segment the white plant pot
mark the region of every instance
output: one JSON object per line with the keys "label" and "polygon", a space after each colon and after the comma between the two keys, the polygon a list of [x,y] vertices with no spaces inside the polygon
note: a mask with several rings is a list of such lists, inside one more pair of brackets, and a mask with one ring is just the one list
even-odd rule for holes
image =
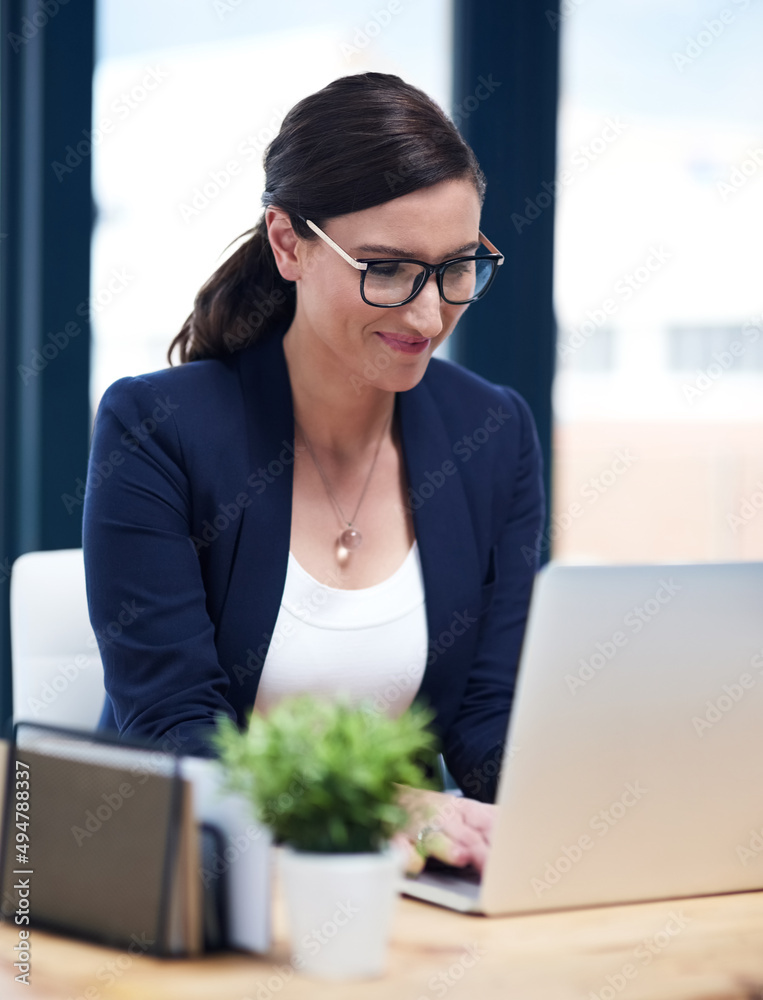
{"label": "white plant pot", "polygon": [[388,939],[403,863],[402,854],[392,846],[379,853],[334,854],[305,852],[283,847],[280,852],[280,873],[285,897],[291,942],[293,968],[305,975],[332,980],[372,978],[382,975],[386,966]]}

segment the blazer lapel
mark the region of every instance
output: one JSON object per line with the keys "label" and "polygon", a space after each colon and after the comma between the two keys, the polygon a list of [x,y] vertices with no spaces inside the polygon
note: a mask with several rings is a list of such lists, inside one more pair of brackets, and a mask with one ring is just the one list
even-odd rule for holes
{"label": "blazer lapel", "polygon": [[248,491],[252,501],[242,512],[227,598],[218,629],[218,651],[222,664],[231,674],[230,699],[237,711],[239,723],[243,724],[254,703],[257,687],[278,614],[286,577],[290,538],[294,451],[294,427],[291,388],[282,343],[282,331],[277,330],[240,354],[240,373],[245,415],[247,468],[242,470],[242,480],[250,479]]}
{"label": "blazer lapel", "polygon": [[476,540],[459,464],[454,461],[453,446],[425,375],[420,383],[411,390],[397,394],[410,503],[419,547],[424,581],[429,644],[428,660],[419,695],[439,709],[438,724],[444,729],[457,711],[462,688],[476,647],[481,585]]}

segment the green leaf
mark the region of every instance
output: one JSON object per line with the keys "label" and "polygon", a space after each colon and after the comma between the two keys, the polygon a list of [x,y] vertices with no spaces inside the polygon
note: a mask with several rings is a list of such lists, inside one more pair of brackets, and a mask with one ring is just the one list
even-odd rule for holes
{"label": "green leaf", "polygon": [[428,727],[435,713],[416,704],[395,719],[379,714],[368,703],[354,706],[343,700],[333,701],[302,695],[282,700],[265,718],[254,713],[249,727],[242,732],[228,717],[221,717],[212,741],[224,767],[226,787],[244,795],[252,804],[256,816],[272,830],[276,840],[288,842],[298,849],[330,852],[379,850],[408,820],[405,810],[397,804],[398,784],[434,787],[426,778],[422,763],[432,763],[437,751],[436,740]]}

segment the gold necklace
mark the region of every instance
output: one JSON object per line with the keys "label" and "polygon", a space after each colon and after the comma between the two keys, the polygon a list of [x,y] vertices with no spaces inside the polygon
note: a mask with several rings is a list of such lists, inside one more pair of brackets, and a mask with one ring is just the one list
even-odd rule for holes
{"label": "gold necklace", "polygon": [[367,490],[378,456],[382,442],[392,421],[391,417],[378,441],[374,457],[361,494],[351,520],[346,518],[333,492],[326,476],[317,458],[304,430],[295,419],[295,424],[300,431],[310,454],[322,479],[328,493],[339,515],[341,522],[346,525],[336,539],[335,546],[337,557],[340,563],[344,563],[349,557],[350,553],[362,544],[363,536],[354,526],[355,519]]}

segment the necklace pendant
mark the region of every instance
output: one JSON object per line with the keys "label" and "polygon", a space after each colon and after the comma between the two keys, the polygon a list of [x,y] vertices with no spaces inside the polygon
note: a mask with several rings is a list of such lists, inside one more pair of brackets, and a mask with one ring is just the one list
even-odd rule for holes
{"label": "necklace pendant", "polygon": [[343,548],[350,551],[358,548],[362,542],[362,536],[360,532],[353,528],[347,528],[340,534],[338,541],[338,545]]}

